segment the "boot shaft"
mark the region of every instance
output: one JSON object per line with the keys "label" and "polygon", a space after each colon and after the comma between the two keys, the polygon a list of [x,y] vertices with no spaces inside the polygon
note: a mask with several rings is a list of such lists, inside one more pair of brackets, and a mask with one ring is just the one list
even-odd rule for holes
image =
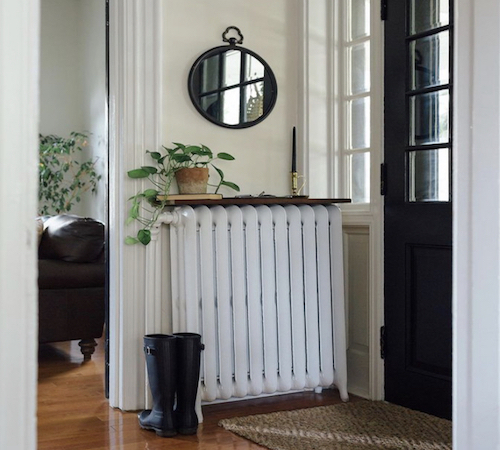
{"label": "boot shaft", "polygon": [[176,434],[173,417],[173,411],[175,399],[176,383],[176,372],[177,340],[173,335],[155,334],[144,336],[144,349],[148,376],[150,388],[153,400],[153,409],[144,411],[139,416],[139,423],[142,428],[153,430],[159,435],[165,437],[172,436]]}
{"label": "boot shaft", "polygon": [[197,378],[199,378],[200,364],[200,356],[201,352],[204,348],[204,346],[201,342],[201,335],[194,333],[173,333],[177,340],[177,363],[179,376],[182,377],[182,372],[186,372],[193,375]]}
{"label": "boot shaft", "polygon": [[155,334],[144,336],[144,349],[146,361],[149,382],[155,410],[161,410],[172,407],[175,398],[176,382],[177,347],[176,339],[173,335]]}
{"label": "boot shaft", "polygon": [[184,434],[195,434],[198,426],[198,420],[195,407],[200,375],[200,356],[204,346],[201,342],[201,335],[193,333],[174,333],[177,340],[177,402],[175,412],[175,417],[176,427],[179,433]]}

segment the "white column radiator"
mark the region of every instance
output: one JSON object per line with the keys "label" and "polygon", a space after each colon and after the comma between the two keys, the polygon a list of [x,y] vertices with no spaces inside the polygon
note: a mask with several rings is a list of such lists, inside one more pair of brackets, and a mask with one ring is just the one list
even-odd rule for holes
{"label": "white column radiator", "polygon": [[201,382],[201,399],[207,401],[223,400],[336,385],[344,401],[348,398],[346,386],[346,356],[341,217],[337,207],[300,205],[246,206],[184,206],[176,209],[179,219],[171,228],[173,331],[197,332],[202,335],[205,349],[202,353]]}

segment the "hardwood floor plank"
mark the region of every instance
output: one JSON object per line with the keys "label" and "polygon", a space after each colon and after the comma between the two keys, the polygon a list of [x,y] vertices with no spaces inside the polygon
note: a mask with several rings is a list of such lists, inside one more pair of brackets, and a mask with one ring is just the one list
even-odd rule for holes
{"label": "hardwood floor plank", "polygon": [[165,449],[188,450],[254,450],[264,448],[231,433],[218,426],[218,420],[225,418],[339,403],[340,399],[337,390],[326,390],[319,394],[308,392],[261,398],[257,399],[203,406],[204,423],[200,424],[197,435],[168,438],[157,437],[154,432],[143,430],[138,425],[137,412],[124,412],[110,407],[104,396],[104,360],[102,340],[98,345],[91,361],[84,363],[76,341],[41,346],[39,354],[38,409],[38,450],[148,450]]}

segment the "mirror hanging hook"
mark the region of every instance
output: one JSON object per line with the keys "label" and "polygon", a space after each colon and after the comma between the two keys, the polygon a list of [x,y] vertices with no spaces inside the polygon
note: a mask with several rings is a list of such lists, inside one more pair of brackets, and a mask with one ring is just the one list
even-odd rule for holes
{"label": "mirror hanging hook", "polygon": [[[242,44],[244,38],[239,28],[238,28],[234,26],[228,26],[224,32],[223,31],[222,38],[223,42],[227,42],[231,45]],[[235,37],[227,38],[227,34],[228,34],[230,30],[234,30],[238,33],[239,37],[238,41]]]}

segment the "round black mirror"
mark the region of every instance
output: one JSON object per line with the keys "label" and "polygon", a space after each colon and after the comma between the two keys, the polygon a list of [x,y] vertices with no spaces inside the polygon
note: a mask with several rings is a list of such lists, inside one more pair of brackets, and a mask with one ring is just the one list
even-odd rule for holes
{"label": "round black mirror", "polygon": [[236,40],[231,38],[228,45],[216,47],[202,54],[194,63],[189,74],[188,83],[189,94],[194,106],[205,118],[217,125],[229,128],[246,128],[257,124],[266,118],[272,110],[276,102],[277,96],[277,85],[275,77],[269,65],[256,53],[243,47],[236,46]]}

